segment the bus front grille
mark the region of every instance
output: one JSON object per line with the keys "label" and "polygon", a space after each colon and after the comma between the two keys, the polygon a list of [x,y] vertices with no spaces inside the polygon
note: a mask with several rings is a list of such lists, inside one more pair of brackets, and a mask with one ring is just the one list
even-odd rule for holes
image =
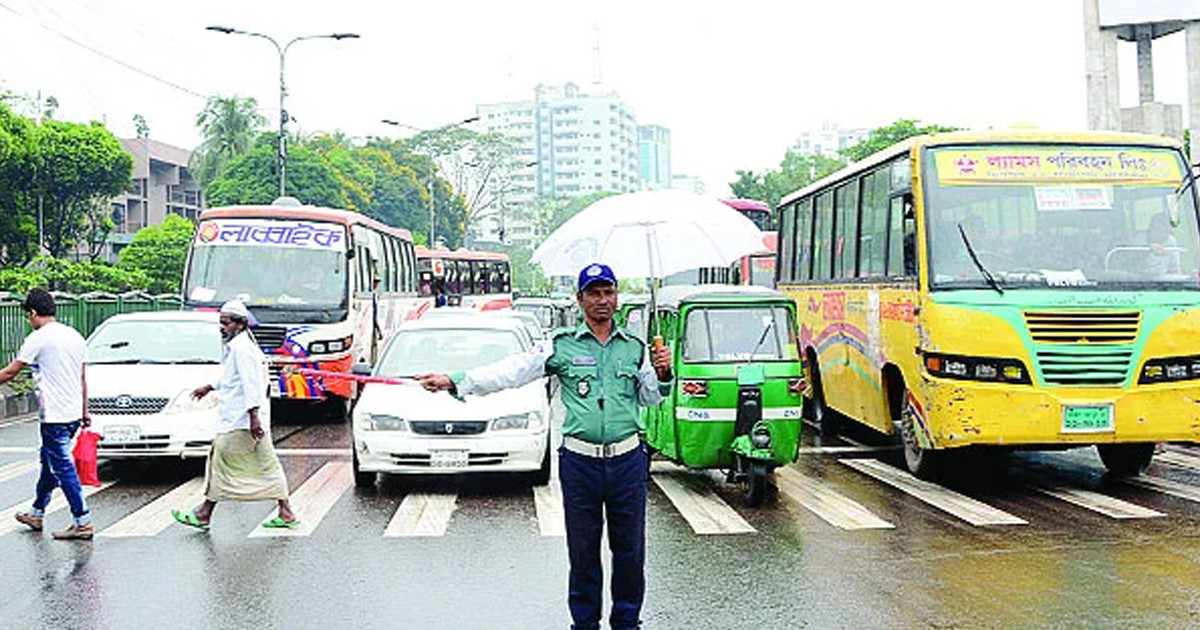
{"label": "bus front grille", "polygon": [[1099,386],[1121,385],[1126,381],[1133,356],[1133,348],[1119,348],[1099,346],[1078,345],[1074,346],[1041,347],[1036,350],[1036,356],[1044,381],[1049,385]]}
{"label": "bus front grille", "polygon": [[1027,327],[1034,342],[1040,344],[1129,344],[1136,340],[1140,324],[1140,311],[1104,312],[1075,312],[1069,311],[1051,312],[1025,311],[1024,316]]}
{"label": "bus front grille", "polygon": [[287,327],[275,326],[258,326],[251,329],[254,337],[263,351],[269,353],[282,346],[284,342],[287,331]]}

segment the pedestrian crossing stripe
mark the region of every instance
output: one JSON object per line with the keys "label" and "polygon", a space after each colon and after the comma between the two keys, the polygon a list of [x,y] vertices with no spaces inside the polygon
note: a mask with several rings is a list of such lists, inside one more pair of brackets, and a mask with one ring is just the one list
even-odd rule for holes
{"label": "pedestrian crossing stripe", "polygon": [[1200,489],[1189,485],[1154,476],[1144,474],[1139,476],[1121,479],[1124,483],[1160,492],[1191,501],[1200,503]]}
{"label": "pedestrian crossing stripe", "polygon": [[451,517],[456,508],[457,493],[411,493],[404,498],[384,532],[384,537],[418,537],[441,536],[445,534]]}
{"label": "pedestrian crossing stripe", "polygon": [[1088,490],[1054,485],[1048,486],[1031,486],[1034,490],[1115,519],[1129,519],[1163,517],[1164,513]]}
{"label": "pedestrian crossing stripe", "polygon": [[689,472],[684,468],[660,462],[654,467],[657,469],[651,477],[667,496],[696,533],[701,535],[755,533],[755,529],[713,491],[706,478],[703,483],[693,483],[700,474]]}
{"label": "pedestrian crossing stripe", "polygon": [[[8,534],[18,528],[25,529],[26,527],[15,520],[15,514],[30,510],[34,498],[29,499],[8,508],[0,513],[0,535]],[[47,516],[64,509],[68,506],[66,499],[61,493],[56,491],[45,510]],[[89,497],[114,485],[117,482],[105,482],[100,486],[84,486],[82,494],[85,498]]]}
{"label": "pedestrian crossing stripe", "polygon": [[[345,491],[353,485],[352,463],[343,461],[337,461],[325,464],[292,493],[289,501],[299,525],[293,528],[269,528],[259,527],[250,533],[249,537],[300,537],[311,535],[317,526],[329,512]],[[274,514],[274,507],[271,513],[264,515],[263,520],[269,519]]]}
{"label": "pedestrian crossing stripe", "polygon": [[1029,523],[1025,520],[944,487],[918,478],[908,473],[873,459],[841,459],[840,462],[949,514],[976,526],[999,525],[1024,525]]}
{"label": "pedestrian crossing stripe", "polygon": [[894,525],[872,513],[860,504],[831,489],[827,484],[807,476],[793,469],[784,467],[776,470],[779,490],[832,526],[847,530],[878,529],[892,529]]}
{"label": "pedestrian crossing stripe", "polygon": [[23,461],[13,462],[0,467],[0,482],[4,482],[24,475],[40,469],[40,462],[36,460],[25,460]]}
{"label": "pedestrian crossing stripe", "polygon": [[533,488],[539,531],[542,536],[556,536],[561,537],[565,536],[565,519],[562,500],[561,485],[557,479],[551,479],[547,485],[537,486]]}
{"label": "pedestrian crossing stripe", "polygon": [[101,537],[137,537],[156,536],[176,522],[171,515],[171,509],[189,510],[204,500],[204,478],[193,478],[118,521],[96,534]]}

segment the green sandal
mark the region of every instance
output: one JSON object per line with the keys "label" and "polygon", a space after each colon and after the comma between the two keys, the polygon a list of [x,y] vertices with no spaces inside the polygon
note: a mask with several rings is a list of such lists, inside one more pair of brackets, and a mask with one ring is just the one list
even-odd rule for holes
{"label": "green sandal", "polygon": [[299,519],[285,520],[278,516],[262,523],[262,527],[272,529],[292,529],[298,526],[300,523]]}
{"label": "green sandal", "polygon": [[196,516],[193,510],[182,511],[178,510],[172,510],[171,515],[178,523],[199,529],[202,531],[208,531],[210,527],[208,523],[200,521]]}

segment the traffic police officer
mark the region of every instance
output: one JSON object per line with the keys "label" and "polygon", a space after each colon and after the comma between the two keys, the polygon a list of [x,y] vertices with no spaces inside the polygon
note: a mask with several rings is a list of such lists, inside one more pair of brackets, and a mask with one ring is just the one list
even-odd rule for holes
{"label": "traffic police officer", "polygon": [[612,606],[609,622],[613,629],[640,628],[640,612],[644,597],[645,519],[646,485],[649,464],[647,447],[641,442],[642,424],[637,407],[657,404],[670,389],[672,379],[670,353],[666,348],[655,349],[648,361],[645,343],[615,325],[612,317],[617,305],[616,277],[610,267],[593,263],[579,272],[577,299],[585,320],[576,327],[557,330],[551,345],[463,373],[422,375],[417,378],[427,390],[483,395],[526,384],[546,375],[557,376],[566,413],[563,425],[563,443],[559,451],[559,478],[562,490],[570,569],[568,602],[575,629],[598,629],[601,616],[602,573],[600,543],[607,513],[609,545],[613,558],[611,586]]}

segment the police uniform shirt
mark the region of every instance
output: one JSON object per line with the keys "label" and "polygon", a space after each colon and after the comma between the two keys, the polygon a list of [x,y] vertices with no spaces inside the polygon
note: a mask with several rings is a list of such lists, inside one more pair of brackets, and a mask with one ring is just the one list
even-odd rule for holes
{"label": "police uniform shirt", "polygon": [[607,343],[601,344],[584,322],[575,327],[556,331],[550,343],[538,344],[533,351],[450,376],[460,395],[472,394],[483,395],[527,384],[546,375],[556,376],[560,382],[561,399],[566,410],[562,434],[598,444],[618,442],[644,430],[637,406],[657,405],[670,390],[671,381],[659,382],[643,342],[615,324]]}

